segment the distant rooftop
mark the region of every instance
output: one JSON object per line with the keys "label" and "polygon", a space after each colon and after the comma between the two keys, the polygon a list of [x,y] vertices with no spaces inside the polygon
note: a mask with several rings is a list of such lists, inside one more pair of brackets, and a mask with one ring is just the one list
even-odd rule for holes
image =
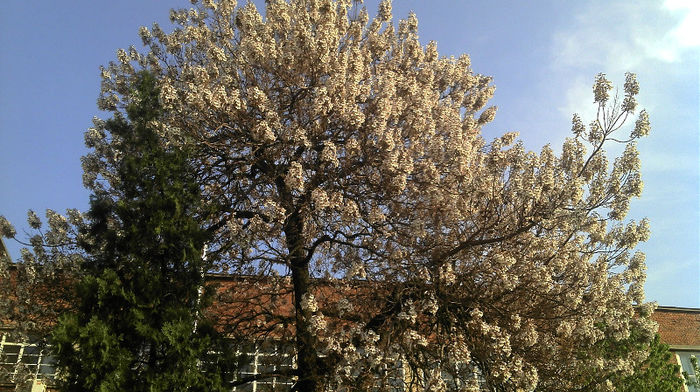
{"label": "distant rooftop", "polygon": [[664,306],[659,306],[652,315],[651,318],[659,324],[658,332],[662,341],[677,349],[696,349],[700,348],[700,309],[696,308],[691,308]]}

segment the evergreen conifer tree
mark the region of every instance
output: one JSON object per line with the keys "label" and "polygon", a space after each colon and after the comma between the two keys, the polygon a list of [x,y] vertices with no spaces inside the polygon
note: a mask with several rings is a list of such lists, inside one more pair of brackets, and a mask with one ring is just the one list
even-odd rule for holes
{"label": "evergreen conifer tree", "polygon": [[647,359],[637,366],[632,374],[618,379],[613,382],[618,392],[675,392],[681,390],[683,383],[683,378],[681,378],[680,367],[671,361],[671,353],[667,344],[661,342],[658,333],[654,339],[649,343]]}
{"label": "evergreen conifer tree", "polygon": [[82,245],[90,256],[84,266],[84,276],[78,285],[80,304],[77,313],[63,317],[54,332],[53,339],[65,391],[214,391],[222,388],[223,378],[206,356],[214,347],[219,348],[216,331],[201,313],[209,296],[203,292],[206,261],[202,253],[209,234],[198,223],[197,217],[201,212],[200,194],[186,150],[170,148],[163,145],[149,123],[160,115],[155,78],[145,72],[138,75],[132,103],[126,108],[127,119],[117,113],[104,128],[125,154],[114,159],[114,172],[119,180],[92,195],[87,236]]}
{"label": "evergreen conifer tree", "polygon": [[[678,392],[684,383],[681,376],[680,367],[671,360],[671,353],[668,345],[660,341],[658,333],[650,340],[643,336],[643,332],[639,328],[634,328],[628,338],[617,341],[608,340],[600,343],[596,349],[603,349],[608,359],[621,358],[635,351],[645,351],[648,355],[646,359],[637,363],[634,367],[626,372],[620,371],[606,376],[618,392]],[[590,377],[595,378],[595,373]]]}

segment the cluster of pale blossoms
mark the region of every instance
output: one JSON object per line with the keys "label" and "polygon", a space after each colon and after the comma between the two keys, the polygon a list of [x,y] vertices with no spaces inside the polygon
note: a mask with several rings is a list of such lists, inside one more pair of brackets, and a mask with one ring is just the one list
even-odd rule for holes
{"label": "cluster of pale blossoms", "polygon": [[[62,283],[74,277],[80,271],[85,255],[78,242],[84,239],[85,218],[78,210],[68,209],[65,216],[47,208],[45,215],[45,222],[32,210],[28,211],[27,224],[31,229],[28,240],[18,238],[16,230],[5,217],[0,216],[0,236],[14,240],[24,246],[20,251],[20,259],[12,260],[8,257],[0,257],[0,312],[5,320],[12,320],[13,326],[12,339],[27,339],[34,336],[49,336],[55,322],[65,306],[72,303],[73,291],[71,287]],[[17,379],[34,374],[31,370],[18,368],[16,375]],[[51,283],[51,301],[47,301],[46,294],[47,282],[61,282],[61,284]]]}
{"label": "cluster of pale blossoms", "polygon": [[58,268],[78,268],[73,262],[81,257],[74,254],[78,249],[77,244],[80,234],[80,230],[85,226],[84,217],[77,209],[68,209],[65,217],[50,208],[45,211],[46,223],[46,228],[38,214],[32,210],[27,211],[27,225],[36,233],[29,237],[28,243],[16,237],[17,233],[15,228],[4,216],[0,216],[0,236],[12,239],[28,247],[21,249],[21,258],[24,264],[35,270],[38,264],[48,271]]}

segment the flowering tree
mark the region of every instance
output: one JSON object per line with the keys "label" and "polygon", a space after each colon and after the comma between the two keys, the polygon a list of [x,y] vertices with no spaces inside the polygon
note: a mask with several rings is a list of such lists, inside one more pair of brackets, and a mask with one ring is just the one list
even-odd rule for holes
{"label": "flowering tree", "polygon": [[[613,388],[608,376],[629,374],[646,356],[641,347],[615,357],[586,350],[601,340],[626,340],[633,329],[650,342],[654,328],[646,318],[634,319],[633,304],[643,305],[644,256],[631,250],[649,234],[647,221],[624,223],[630,200],[642,190],[636,140],[649,132],[649,118],[643,110],[627,136],[619,136],[627,119],[635,114],[638,85],[633,74],[627,74],[622,97],[610,97],[611,83],[601,74],[596,77],[593,91],[599,114],[587,127],[575,114],[572,134],[558,155],[547,145],[539,153],[526,151],[513,132],[488,142],[480,134],[481,127],[493,119],[497,108],[486,106],[494,90],[489,77],[472,73],[468,56],[440,57],[435,43],[419,44],[415,14],[394,24],[389,1],[383,1],[374,19],[347,0],[268,0],[264,18],[251,2],[239,8],[234,0],[204,1],[189,10],[172,11],[171,19],[178,27],[167,35],[158,25],[140,30],[147,52],[119,50],[117,62],[104,69],[100,109],[119,112],[138,100],[133,87],[142,68],[157,76],[163,115],[149,124],[167,145],[192,151],[204,202],[215,211],[203,223],[214,236],[209,246],[214,271],[248,275],[249,289],[222,294],[219,303],[231,305],[222,329],[240,341],[272,338],[294,344],[296,366],[288,373],[272,372],[238,380],[239,385],[268,377],[287,377],[298,391],[359,390],[387,387],[398,379],[416,389],[572,390]],[[85,136],[95,151],[84,158],[85,182],[90,189],[108,191],[121,181],[112,164],[120,158],[119,138],[105,138],[101,121]],[[610,143],[624,144],[624,152],[610,164],[604,149]]]}

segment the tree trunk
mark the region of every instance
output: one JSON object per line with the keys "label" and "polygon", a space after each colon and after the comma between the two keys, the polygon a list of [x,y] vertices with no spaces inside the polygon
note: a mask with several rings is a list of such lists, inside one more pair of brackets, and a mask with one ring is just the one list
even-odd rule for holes
{"label": "tree trunk", "polygon": [[318,357],[316,351],[316,337],[309,328],[312,314],[309,310],[302,307],[302,299],[311,289],[311,280],[309,272],[309,262],[304,251],[303,230],[303,221],[296,210],[288,219],[285,226],[285,232],[290,259],[293,286],[294,290],[294,301],[295,307],[297,371],[298,381],[294,390],[301,392],[315,392],[320,390],[318,367]]}

